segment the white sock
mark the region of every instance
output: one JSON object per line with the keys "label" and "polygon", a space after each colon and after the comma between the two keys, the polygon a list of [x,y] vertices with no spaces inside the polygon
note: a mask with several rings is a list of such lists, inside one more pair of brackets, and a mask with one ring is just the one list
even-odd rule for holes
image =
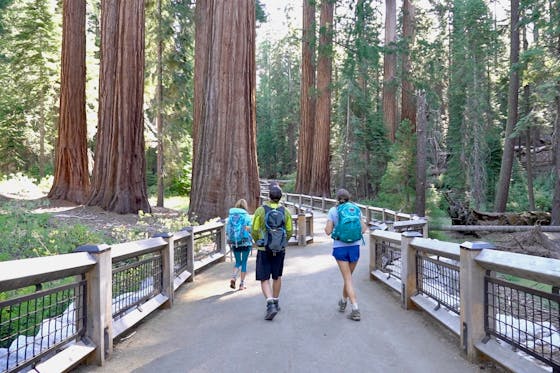
{"label": "white sock", "polygon": [[358,303],[356,302],[357,303],[352,303],[352,309],[354,310],[358,310]]}

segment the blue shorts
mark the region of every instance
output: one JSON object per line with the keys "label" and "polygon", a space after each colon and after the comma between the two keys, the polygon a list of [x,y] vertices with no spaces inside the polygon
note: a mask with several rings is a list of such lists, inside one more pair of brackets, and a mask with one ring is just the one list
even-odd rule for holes
{"label": "blue shorts", "polygon": [[355,245],[353,246],[345,246],[337,247],[333,248],[332,254],[337,261],[343,261],[352,263],[359,261],[360,251],[360,245]]}

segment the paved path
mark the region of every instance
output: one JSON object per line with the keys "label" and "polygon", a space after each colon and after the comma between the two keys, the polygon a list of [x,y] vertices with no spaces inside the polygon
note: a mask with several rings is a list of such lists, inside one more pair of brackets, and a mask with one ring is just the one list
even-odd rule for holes
{"label": "paved path", "polygon": [[398,295],[378,282],[371,281],[368,274],[369,252],[366,246],[362,247],[361,258],[354,277],[362,318],[360,322],[348,320],[345,314],[337,312],[337,302],[340,295],[342,280],[331,254],[330,241],[321,231],[324,226],[324,215],[316,214],[315,227],[315,243],[304,248],[288,247],[280,303],[282,309],[272,322],[264,320],[265,302],[260,290],[260,284],[254,280],[255,252],[249,259],[248,288],[242,291],[234,291],[228,287],[232,264],[229,259],[197,275],[195,282],[184,285],[176,292],[175,303],[172,309],[157,311],[115,345],[115,351],[104,367],[80,367],[77,372],[339,372],[454,372],[479,372],[479,367],[468,363],[460,354],[459,340],[421,311],[405,311],[400,307]]}

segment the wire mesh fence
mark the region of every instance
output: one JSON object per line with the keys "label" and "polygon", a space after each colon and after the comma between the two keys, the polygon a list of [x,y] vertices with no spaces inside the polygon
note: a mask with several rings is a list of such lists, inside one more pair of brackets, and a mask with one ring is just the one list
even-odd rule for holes
{"label": "wire mesh fence", "polygon": [[215,254],[219,253],[221,250],[222,234],[223,230],[220,226],[212,229],[196,232],[194,236],[194,260],[201,260],[205,257]]}
{"label": "wire mesh fence", "polygon": [[[44,284],[39,284],[32,288],[18,289],[16,293],[27,293],[0,302],[0,372],[14,372],[28,369],[43,358],[56,352],[59,347],[65,344],[78,339],[85,333],[85,323],[86,281],[81,279],[77,280],[74,277]],[[6,293],[1,293],[0,298],[8,297]]]}
{"label": "wire mesh fence", "polygon": [[113,263],[112,286],[112,310],[113,318],[118,318],[133,308],[138,307],[143,303],[161,292],[163,287],[162,259],[160,251],[156,251],[119,261]]}
{"label": "wire mesh fence", "polygon": [[376,254],[376,268],[383,272],[387,274],[387,278],[394,277],[400,280],[401,278],[401,249],[400,244],[396,244],[389,241],[380,240],[376,240],[375,246]]}
{"label": "wire mesh fence", "polygon": [[460,314],[460,269],[458,263],[450,259],[437,256],[430,256],[418,251],[416,255],[417,279],[417,290],[421,293],[437,301],[438,307],[442,305],[451,311],[456,314]]}
{"label": "wire mesh fence", "polygon": [[554,372],[560,371],[560,297],[559,293],[548,292],[517,284],[507,280],[494,277],[487,273],[485,280],[486,303],[485,308],[485,330],[488,335],[492,335],[529,355],[552,367]]}

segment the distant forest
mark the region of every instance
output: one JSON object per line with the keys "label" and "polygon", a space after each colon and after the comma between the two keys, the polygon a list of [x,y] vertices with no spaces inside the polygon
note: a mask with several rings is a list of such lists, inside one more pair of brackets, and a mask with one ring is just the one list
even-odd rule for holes
{"label": "distant forest", "polygon": [[[39,180],[52,178],[51,197],[98,205],[119,212],[150,211],[144,196],[157,195],[160,206],[168,195],[191,195],[191,216],[205,220],[246,194],[254,200],[256,178],[280,180],[285,190],[330,197],[337,188],[346,187],[357,200],[422,215],[447,209],[444,194],[477,210],[498,212],[532,210],[552,212],[552,223],[560,226],[560,0],[511,0],[508,4],[484,0],[423,1],[301,0],[301,7],[285,12],[302,12],[302,24],[288,24],[284,35],[267,38],[260,34],[271,13],[259,0],[239,0],[233,8],[226,0],[213,0],[214,10],[205,9],[207,1],[147,0],[134,6],[100,0],[0,0],[0,173],[5,179],[18,172]],[[112,170],[133,170],[127,179]],[[73,126],[83,118],[83,135]],[[83,104],[75,104],[80,94],[83,85]],[[83,156],[69,150],[84,148]],[[212,209],[201,200],[221,207]]]}

